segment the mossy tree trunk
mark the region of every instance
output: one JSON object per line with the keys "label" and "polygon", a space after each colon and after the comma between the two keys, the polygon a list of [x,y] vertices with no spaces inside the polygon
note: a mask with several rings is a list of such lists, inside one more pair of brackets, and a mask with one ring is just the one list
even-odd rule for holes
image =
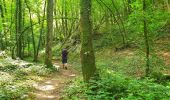
{"label": "mossy tree trunk", "polygon": [[81,6],[81,11],[80,9],[81,17],[81,27],[80,25],[81,29],[81,59],[82,67],[83,77],[85,82],[88,82],[90,78],[94,76],[96,69],[95,62],[95,58],[93,49],[92,40],[92,28],[91,17],[90,19],[91,15],[91,0],[81,0],[80,4]]}
{"label": "mossy tree trunk", "polygon": [[48,68],[52,68],[53,67],[52,60],[52,42],[53,38],[52,40],[53,30],[53,0],[47,0],[47,30],[46,39],[46,43],[45,58],[45,64],[47,67]]}

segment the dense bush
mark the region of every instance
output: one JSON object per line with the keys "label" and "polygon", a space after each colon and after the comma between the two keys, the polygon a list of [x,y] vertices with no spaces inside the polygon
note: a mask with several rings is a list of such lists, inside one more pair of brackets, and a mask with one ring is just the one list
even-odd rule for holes
{"label": "dense bush", "polygon": [[97,80],[91,80],[90,82],[90,86],[89,84],[85,84],[81,81],[76,81],[70,86],[65,90],[66,94],[64,97],[64,99],[79,99],[98,100],[112,100],[116,99],[125,100],[169,100],[170,98],[170,89],[168,86],[164,86],[159,84],[154,83],[152,80],[148,79],[139,80],[127,78],[126,77],[119,74],[116,74],[107,70],[105,71],[103,71],[99,74],[101,74],[100,79],[96,81]]}

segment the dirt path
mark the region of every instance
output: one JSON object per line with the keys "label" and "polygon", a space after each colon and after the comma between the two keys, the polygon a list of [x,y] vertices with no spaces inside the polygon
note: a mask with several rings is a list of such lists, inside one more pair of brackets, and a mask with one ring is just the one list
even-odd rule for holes
{"label": "dirt path", "polygon": [[63,69],[60,67],[59,72],[57,72],[45,78],[43,81],[35,83],[33,86],[35,89],[32,94],[35,98],[34,100],[60,100],[61,98],[62,91],[67,84],[68,84],[76,77],[77,73],[72,67],[69,67],[67,70]]}

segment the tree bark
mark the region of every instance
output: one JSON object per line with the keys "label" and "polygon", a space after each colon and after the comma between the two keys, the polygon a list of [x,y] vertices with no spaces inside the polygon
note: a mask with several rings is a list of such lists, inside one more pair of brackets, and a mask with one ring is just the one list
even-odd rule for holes
{"label": "tree bark", "polygon": [[52,40],[53,30],[53,0],[47,0],[47,30],[46,39],[46,43],[45,58],[45,64],[47,67],[48,68],[53,68],[52,59],[52,42],[53,38]]}
{"label": "tree bark", "polygon": [[[57,33],[59,28],[58,27],[58,19],[55,19],[55,23],[54,34],[54,41],[58,40],[57,39]],[[57,5],[57,0],[54,0],[54,5],[55,3],[54,10],[54,16],[57,16],[57,7],[56,9]]]}
{"label": "tree bark", "polygon": [[22,35],[22,0],[16,0],[16,20],[15,25],[16,23],[15,27],[16,25],[16,35],[17,49],[17,57],[21,58],[20,59],[24,58],[22,56],[22,39],[20,35],[21,33]]}
{"label": "tree bark", "polygon": [[81,26],[81,57],[82,69],[84,81],[87,82],[89,81],[91,77],[93,77],[96,71],[95,58],[93,49],[92,38],[92,28],[91,17],[90,19],[91,15],[91,0],[81,0],[80,3],[81,7],[80,11],[81,21],[80,28]]}
{"label": "tree bark", "polygon": [[3,21],[3,29],[5,40],[5,47],[4,45],[5,49],[4,47],[5,50],[8,45],[7,34],[7,23],[6,25],[7,19],[7,11],[6,4],[5,0],[3,0],[3,8],[4,12],[3,10],[4,14],[2,21],[3,19],[2,23]]}
{"label": "tree bark", "polygon": [[27,2],[27,0],[25,0],[25,2],[29,12],[29,17],[31,26],[32,40],[33,47],[34,53],[34,60],[32,61],[36,61],[36,48],[35,44],[34,35],[33,23],[32,19],[31,10]]}
{"label": "tree bark", "polygon": [[[3,0],[3,2],[0,1],[0,13],[1,13],[1,21],[2,21],[2,32],[0,33],[1,34],[1,50],[5,50],[7,45],[7,38],[6,37],[7,35],[6,35],[5,15],[7,14],[5,13],[6,10],[5,9],[7,9],[5,8],[4,0]],[[3,37],[5,40],[3,40]],[[4,38],[5,37],[5,38]]]}
{"label": "tree bark", "polygon": [[[44,4],[43,18],[42,19],[43,21],[42,22],[40,22],[40,18],[39,18],[39,23],[41,28],[40,29],[39,41],[38,40],[37,53],[36,53],[36,59],[35,59],[37,61],[38,60],[39,50],[40,49],[41,41],[42,41],[42,34],[43,34],[43,30],[44,30],[44,19],[45,19],[46,0]],[[40,16],[39,17],[40,17]]]}
{"label": "tree bark", "polygon": [[[4,19],[3,6],[1,0],[0,2],[0,10],[2,23],[2,30],[3,28]],[[4,34],[3,30],[1,33],[0,31],[0,46],[1,50],[5,50],[3,38],[3,32]]]}
{"label": "tree bark", "polygon": [[144,35],[146,50],[146,76],[149,76],[150,72],[151,72],[150,67],[150,59],[149,58],[150,54],[150,50],[148,36],[147,25],[146,16],[146,12],[145,14],[146,10],[146,2],[147,1],[143,0],[143,9],[144,15],[143,13],[144,17],[144,22],[143,20],[144,26]]}

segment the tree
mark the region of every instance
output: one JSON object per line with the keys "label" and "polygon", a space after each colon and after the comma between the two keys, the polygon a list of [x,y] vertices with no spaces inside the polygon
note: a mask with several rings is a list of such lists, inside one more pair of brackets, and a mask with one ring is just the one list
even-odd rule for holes
{"label": "tree", "polygon": [[[5,50],[7,45],[7,34],[6,30],[7,30],[6,26],[5,22],[6,24],[6,17],[7,13],[6,8],[6,4],[5,0],[1,1],[0,2],[0,8],[1,18],[2,26],[2,30],[0,34],[1,36],[2,34],[1,38],[0,42],[1,40],[0,46],[1,44],[1,50]],[[5,40],[2,39],[3,37],[4,39]]]}
{"label": "tree", "polygon": [[[2,25],[1,25],[3,30],[4,30],[4,12],[2,2],[0,0],[0,11],[1,15]],[[0,41],[0,46],[1,48],[0,49],[3,50],[5,49],[4,43],[2,42],[4,42],[2,37],[3,37],[4,32],[2,31],[0,33],[0,38],[1,36]]]}
{"label": "tree", "polygon": [[27,2],[27,0],[25,0],[25,2],[29,12],[30,22],[31,26],[32,40],[33,47],[34,53],[34,60],[32,61],[37,61],[37,60],[36,57],[37,59],[36,54],[36,50],[34,36],[33,23],[31,12],[31,10]]}
{"label": "tree", "polygon": [[150,72],[150,58],[149,60],[150,50],[148,38],[147,26],[146,17],[146,12],[145,14],[146,10],[146,2],[147,1],[143,0],[143,5],[144,19],[143,21],[144,25],[144,35],[146,50],[146,76],[149,76]]}
{"label": "tree", "polygon": [[46,42],[45,57],[45,64],[48,68],[52,68],[53,67],[52,60],[52,42],[53,38],[52,40],[53,30],[53,0],[47,0],[47,27]]}
{"label": "tree", "polygon": [[22,58],[20,59],[24,58],[22,56],[22,40],[21,36],[22,32],[22,0],[16,0],[16,16],[15,14],[16,18],[15,24],[16,30],[16,35],[17,49],[17,57]]}
{"label": "tree", "polygon": [[92,39],[92,28],[91,17],[90,19],[91,15],[91,0],[81,0],[80,2],[81,10],[80,8],[81,24],[80,23],[81,31],[81,59],[82,67],[83,77],[85,82],[88,82],[90,78],[94,76],[95,72],[96,72],[95,59],[93,48]]}
{"label": "tree", "polygon": [[42,24],[40,21],[40,14],[36,14],[38,15],[38,19],[40,26],[40,33],[38,43],[36,55],[35,60],[36,62],[38,59],[39,51],[42,40],[42,38],[44,26],[45,13],[46,7],[46,0],[44,4],[44,7],[43,11],[44,9],[43,13]]}

